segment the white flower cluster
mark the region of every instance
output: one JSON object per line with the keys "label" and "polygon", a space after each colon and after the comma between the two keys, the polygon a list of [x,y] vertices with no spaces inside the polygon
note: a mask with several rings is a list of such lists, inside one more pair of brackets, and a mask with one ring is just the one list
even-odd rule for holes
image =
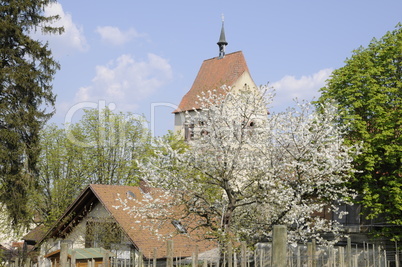
{"label": "white flower cluster", "polygon": [[297,107],[278,114],[270,114],[268,108],[273,99],[273,94],[266,85],[256,90],[246,88],[239,90],[224,87],[220,94],[213,90],[198,97],[201,109],[189,113],[186,118],[188,124],[194,125],[194,138],[189,142],[187,151],[176,150],[167,142],[160,139],[154,156],[141,166],[143,174],[152,185],[167,190],[176,203],[186,206],[188,214],[196,214],[199,219],[196,225],[208,227],[218,238],[234,237],[251,240],[260,240],[271,236],[272,225],[287,224],[291,240],[304,241],[314,237],[323,242],[321,235],[329,232],[338,235],[340,225],[323,214],[330,212],[336,213],[338,202],[349,203],[355,194],[346,187],[345,183],[353,170],[351,164],[353,155],[358,153],[358,147],[348,147],[343,144],[343,128],[336,122],[336,109],[330,105],[321,107],[318,113],[310,103],[301,103]]}

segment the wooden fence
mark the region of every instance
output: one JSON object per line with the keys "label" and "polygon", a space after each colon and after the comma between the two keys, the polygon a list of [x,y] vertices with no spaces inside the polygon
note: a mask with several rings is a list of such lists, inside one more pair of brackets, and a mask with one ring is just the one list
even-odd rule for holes
{"label": "wooden fence", "polygon": [[[246,247],[245,243],[242,243],[239,249],[234,250],[230,244],[227,247],[227,252],[220,256],[218,250],[209,254],[194,252],[192,257],[186,258],[175,258],[173,255],[173,244],[171,240],[167,242],[168,257],[164,260],[158,260],[155,258],[144,259],[140,251],[134,258],[120,258],[106,254],[101,261],[89,260],[83,264],[75,261],[74,257],[69,260],[67,254],[67,244],[62,244],[60,252],[60,262],[56,264],[48,262],[40,262],[36,267],[134,267],[163,267],[184,266],[217,267],[223,266],[228,267],[401,267],[399,259],[401,255],[396,246],[394,250],[386,250],[380,245],[366,243],[356,244],[352,244],[349,238],[343,246],[317,246],[314,241],[309,242],[305,245],[300,245],[294,246],[288,245],[286,226],[274,226],[272,243],[259,243],[251,250]],[[24,265],[28,267],[35,266],[28,262]],[[18,262],[9,266],[19,267]]]}

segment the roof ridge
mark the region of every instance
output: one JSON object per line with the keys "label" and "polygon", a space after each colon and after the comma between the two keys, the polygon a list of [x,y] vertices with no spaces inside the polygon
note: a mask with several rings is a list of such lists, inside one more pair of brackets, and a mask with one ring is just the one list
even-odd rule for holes
{"label": "roof ridge", "polygon": [[[238,51],[233,52],[226,54],[225,53],[225,58],[231,55],[238,53],[242,53],[242,50],[240,50]],[[205,59],[204,62],[207,61],[217,59],[221,59],[218,57],[211,57],[213,58]]]}

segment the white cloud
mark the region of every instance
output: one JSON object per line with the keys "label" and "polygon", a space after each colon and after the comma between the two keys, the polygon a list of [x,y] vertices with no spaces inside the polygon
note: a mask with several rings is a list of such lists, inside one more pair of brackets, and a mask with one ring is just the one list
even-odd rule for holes
{"label": "white cloud", "polygon": [[80,88],[76,95],[75,102],[92,101],[96,102],[100,100],[104,100],[108,103],[115,103],[118,109],[133,111],[138,106],[139,102],[151,95],[159,88],[171,80],[172,76],[172,69],[167,60],[154,54],[148,54],[147,60],[143,61],[137,61],[133,59],[131,55],[123,55],[105,65],[96,66],[96,75],[92,80],[92,84],[88,86]]}
{"label": "white cloud", "polygon": [[45,7],[44,14],[47,16],[59,15],[60,19],[52,23],[51,26],[56,27],[64,27],[64,32],[60,35],[55,34],[51,35],[42,35],[39,33],[35,33],[34,36],[39,39],[43,40],[48,41],[51,47],[52,51],[56,56],[60,56],[76,51],[84,52],[84,51],[88,50],[89,46],[84,35],[83,28],[74,23],[71,14],[65,13],[61,4],[59,3],[52,3]]}
{"label": "white cloud", "polygon": [[104,42],[109,43],[113,45],[122,45],[130,41],[135,38],[143,37],[146,35],[138,33],[134,28],[127,29],[129,30],[122,32],[119,28],[110,26],[106,26],[102,27],[97,27],[96,32],[100,34],[101,37]]}
{"label": "white cloud", "polygon": [[270,85],[276,90],[276,96],[273,103],[274,109],[279,109],[283,110],[288,107],[293,105],[295,99],[302,100],[306,100],[310,101],[315,98],[319,97],[319,89],[325,86],[326,81],[332,73],[333,69],[323,69],[314,74],[297,78],[294,76],[285,76],[280,80],[273,83]]}

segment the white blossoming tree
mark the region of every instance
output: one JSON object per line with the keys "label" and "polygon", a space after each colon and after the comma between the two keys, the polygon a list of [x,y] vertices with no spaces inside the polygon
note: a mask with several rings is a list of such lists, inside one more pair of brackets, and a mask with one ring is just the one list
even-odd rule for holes
{"label": "white blossoming tree", "polygon": [[[187,149],[174,149],[171,144],[160,139],[155,153],[142,167],[144,178],[153,186],[165,189],[172,205],[181,205],[185,210],[182,216],[192,215],[198,221],[190,224],[209,229],[209,235],[223,242],[230,238],[238,240],[246,240],[251,243],[271,237],[272,225],[281,224],[288,226],[291,241],[305,241],[313,237],[322,242],[322,233],[338,233],[339,225],[324,216],[320,216],[324,210],[337,212],[337,201],[348,202],[354,194],[344,185],[352,171],[351,163],[353,155],[358,149],[343,145],[342,128],[335,123],[336,113],[332,107],[323,107],[322,112],[315,112],[310,104],[301,104],[298,109],[290,109],[286,112],[277,114],[269,114],[268,105],[272,100],[272,94],[265,86],[257,90],[239,90],[223,89],[223,93],[213,91],[199,97],[200,109],[187,116],[187,123],[194,125],[193,140],[189,141]],[[169,212],[166,205],[157,212]]]}

